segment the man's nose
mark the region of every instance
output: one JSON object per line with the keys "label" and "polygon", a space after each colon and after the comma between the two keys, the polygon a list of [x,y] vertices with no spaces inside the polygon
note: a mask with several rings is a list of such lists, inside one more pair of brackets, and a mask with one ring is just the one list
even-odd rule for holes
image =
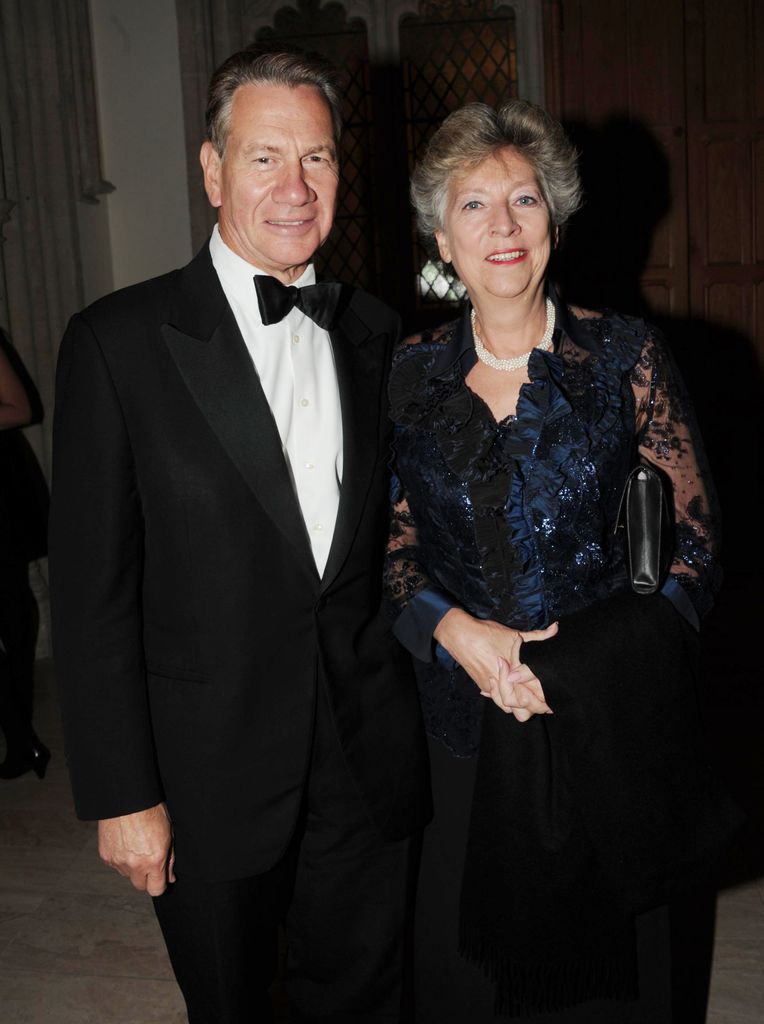
{"label": "man's nose", "polygon": [[317,196],[306,180],[305,170],[301,162],[293,164],[288,164],[284,166],[278,182],[272,193],[273,199],[277,202],[292,205],[304,205],[313,201]]}

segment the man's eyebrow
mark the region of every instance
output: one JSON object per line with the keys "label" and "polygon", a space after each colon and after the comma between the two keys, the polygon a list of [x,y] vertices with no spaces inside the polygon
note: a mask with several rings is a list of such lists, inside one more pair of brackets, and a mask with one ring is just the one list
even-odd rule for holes
{"label": "man's eyebrow", "polygon": [[[242,150],[242,154],[246,157],[254,153],[259,153],[278,154],[283,152],[283,147],[275,144],[267,143],[254,140],[247,143]],[[338,159],[335,146],[330,143],[318,143],[308,148],[302,156],[308,156],[316,154],[326,154],[334,160]]]}
{"label": "man's eyebrow", "polygon": [[336,149],[333,144],[325,143],[319,143],[307,149],[304,155],[308,156],[314,154],[325,153],[334,158],[336,158]]}
{"label": "man's eyebrow", "polygon": [[282,151],[280,146],[257,141],[251,141],[245,145],[242,152],[245,156],[255,152],[277,153]]}

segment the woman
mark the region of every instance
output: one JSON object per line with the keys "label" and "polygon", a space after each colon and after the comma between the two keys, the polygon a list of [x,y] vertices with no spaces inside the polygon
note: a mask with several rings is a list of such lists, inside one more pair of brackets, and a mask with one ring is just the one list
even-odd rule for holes
{"label": "woman", "polygon": [[[431,748],[435,817],[425,837],[417,910],[417,1020],[477,1022],[501,1014],[551,1021],[659,1021],[670,1020],[665,903],[722,845],[731,817],[705,768],[692,709],[692,669],[698,620],[710,607],[718,576],[714,515],[693,418],[662,342],[642,321],[563,306],[546,277],[561,227],[580,203],[575,155],[559,125],[540,108],[514,100],[498,110],[474,103],[448,116],[413,175],[412,195],[422,233],[431,237],[466,289],[469,302],[460,319],[407,340],[397,353],[390,380],[396,479],[386,581],[398,637],[418,659],[421,696]],[[614,532],[622,488],[637,455],[659,467],[673,489],[676,545],[670,573],[659,596],[632,595],[621,540]]]}
{"label": "woman", "polygon": [[44,554],[44,527],[38,516],[23,450],[16,429],[33,421],[33,411],[26,390],[4,350],[0,346],[0,643],[0,727],[6,739],[6,757],[0,764],[0,779],[12,779],[33,770],[40,779],[44,776],[51,753],[39,740],[32,728],[33,678],[37,624],[37,606],[29,584],[29,561]]}

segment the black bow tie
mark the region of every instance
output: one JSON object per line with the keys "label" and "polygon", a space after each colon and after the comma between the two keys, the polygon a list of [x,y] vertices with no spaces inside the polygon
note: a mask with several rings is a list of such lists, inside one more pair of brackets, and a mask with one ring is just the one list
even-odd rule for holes
{"label": "black bow tie", "polygon": [[311,285],[304,287],[286,286],[274,277],[262,275],[254,275],[254,281],[262,322],[266,325],[277,323],[284,319],[293,308],[297,308],[323,329],[328,330],[332,327],[342,286],[338,281]]}

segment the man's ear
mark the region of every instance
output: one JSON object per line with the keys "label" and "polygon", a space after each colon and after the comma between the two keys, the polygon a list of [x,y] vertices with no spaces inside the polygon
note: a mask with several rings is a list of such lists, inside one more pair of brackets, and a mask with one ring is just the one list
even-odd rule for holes
{"label": "man's ear", "polygon": [[205,141],[202,145],[200,152],[200,161],[203,171],[204,185],[210,204],[216,208],[222,206],[221,173],[222,161],[211,142]]}
{"label": "man's ear", "polygon": [[435,238],[440,256],[444,263],[451,263],[451,253],[446,234],[443,230],[435,230]]}

